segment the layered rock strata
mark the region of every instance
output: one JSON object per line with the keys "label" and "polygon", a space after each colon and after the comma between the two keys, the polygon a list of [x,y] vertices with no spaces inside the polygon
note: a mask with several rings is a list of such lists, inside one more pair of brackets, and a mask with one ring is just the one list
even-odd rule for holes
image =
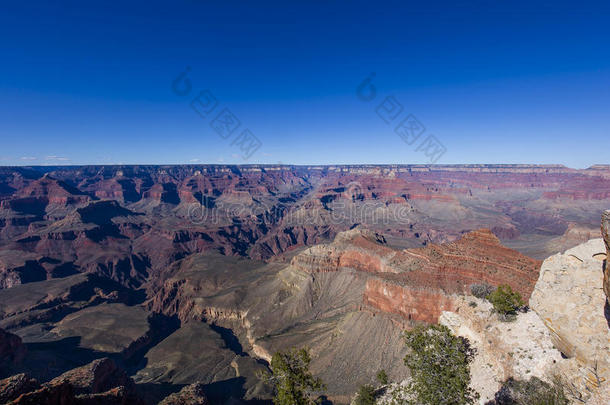
{"label": "layered rock strata", "polygon": [[603,383],[610,380],[610,339],[609,316],[603,287],[603,265],[606,253],[603,239],[593,239],[586,243],[550,257],[544,261],[540,271],[540,277],[530,298],[530,306],[541,318],[549,330],[554,344],[567,358],[571,359],[574,380],[585,390],[596,390]]}
{"label": "layered rock strata", "polygon": [[606,250],[606,258],[604,262],[604,269],[603,288],[608,302],[610,303],[610,238],[610,210],[606,210],[602,215],[601,230],[603,239],[604,239]]}
{"label": "layered rock strata", "polygon": [[338,235],[333,243],[315,246],[296,256],[291,263],[294,268],[313,274],[323,272],[337,272],[343,269],[353,269],[366,274],[366,286],[363,298],[364,304],[386,313],[392,313],[412,321],[436,322],[442,311],[451,311],[454,306],[454,295],[469,293],[471,284],[486,283],[491,285],[508,284],[528,300],[538,276],[539,262],[503,246],[495,235],[484,229],[468,233],[454,243],[438,245],[433,244],[421,249],[396,250],[387,246],[381,236],[372,232],[355,229]]}

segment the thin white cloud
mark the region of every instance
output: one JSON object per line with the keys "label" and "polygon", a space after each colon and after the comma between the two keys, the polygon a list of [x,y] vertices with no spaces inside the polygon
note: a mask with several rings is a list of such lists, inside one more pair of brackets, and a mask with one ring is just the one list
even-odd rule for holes
{"label": "thin white cloud", "polygon": [[37,160],[37,158],[35,157],[28,156],[24,156],[20,158],[21,160],[28,161]]}
{"label": "thin white cloud", "polygon": [[219,157],[218,156],[217,161],[221,163],[224,162],[224,158],[223,157]]}
{"label": "thin white cloud", "polygon": [[200,159],[194,158],[195,159],[190,159],[189,162],[195,163],[200,162]]}
{"label": "thin white cloud", "polygon": [[53,155],[49,155],[51,156],[46,156],[45,160],[50,161],[66,161],[70,160],[66,157]]}

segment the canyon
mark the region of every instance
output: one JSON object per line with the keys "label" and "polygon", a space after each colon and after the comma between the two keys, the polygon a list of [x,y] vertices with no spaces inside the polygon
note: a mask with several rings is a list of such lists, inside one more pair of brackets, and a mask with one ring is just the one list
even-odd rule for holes
{"label": "canyon", "polygon": [[[416,324],[441,322],[479,332],[485,325],[467,302],[472,284],[509,285],[540,311],[554,306],[552,298],[541,298],[540,276],[548,273],[548,261],[543,260],[600,236],[600,213],[610,205],[610,166],[600,165],[580,170],[557,165],[359,165],[343,166],[231,165],[186,165],[178,166],[110,166],[0,167],[0,375],[7,387],[25,386],[23,393],[56,392],[77,403],[88,403],[94,395],[133,398],[148,404],[191,398],[194,403],[266,403],[272,391],[259,379],[273,353],[293,347],[309,347],[312,354],[311,370],[326,382],[330,401],[346,404],[359,385],[370,382],[378,370],[385,369],[394,382],[407,378],[401,332]],[[77,392],[82,376],[108,369],[113,381],[93,390]],[[600,270],[599,290],[608,294],[608,271]],[[507,375],[508,360],[497,360],[499,381]],[[570,336],[553,341],[568,356]],[[608,215],[601,222],[608,243]],[[603,242],[599,239],[595,254],[602,254]],[[545,327],[528,319],[537,331]]]}

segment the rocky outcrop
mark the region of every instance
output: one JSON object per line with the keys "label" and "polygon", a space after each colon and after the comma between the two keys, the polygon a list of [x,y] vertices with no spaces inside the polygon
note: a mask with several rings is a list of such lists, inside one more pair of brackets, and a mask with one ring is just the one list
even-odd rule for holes
{"label": "rocky outcrop", "polygon": [[177,393],[172,394],[160,402],[159,405],[209,405],[207,398],[203,390],[203,384],[196,383],[194,384],[188,385],[183,388]]}
{"label": "rocky outcrop", "polygon": [[603,239],[604,239],[606,250],[606,259],[604,263],[604,269],[603,288],[608,302],[610,303],[610,210],[606,210],[602,215],[601,230]]}
{"label": "rocky outcrop", "polygon": [[553,374],[556,364],[562,361],[560,352],[554,348],[550,333],[536,313],[532,311],[518,314],[513,322],[503,322],[494,314],[490,302],[469,296],[456,300],[454,312],[443,312],[438,322],[450,328],[455,335],[466,337],[477,351],[471,367],[472,386],[481,396],[481,403],[491,400],[500,387],[507,379],[528,380],[533,377],[547,379]]}
{"label": "rocky outcrop", "polygon": [[541,318],[549,330],[554,344],[571,362],[570,370],[566,371],[570,375],[570,379],[578,383],[583,390],[596,390],[602,381],[610,381],[610,332],[607,309],[605,311],[606,297],[602,288],[603,275],[602,271],[605,248],[603,239],[594,239],[586,243],[550,257],[543,262],[540,272],[540,276],[529,302],[531,307]]}
{"label": "rocky outcrop", "polygon": [[54,384],[46,384],[35,390],[22,394],[6,404],[13,405],[145,405],[144,401],[135,395],[128,393],[125,387],[116,387],[102,393],[78,395],[75,395],[72,385],[64,381]]}
{"label": "rocky outcrop", "polygon": [[0,381],[0,403],[7,403],[17,398],[21,395],[35,390],[40,387],[37,381],[31,378],[25,373],[21,373],[7,378]]}
{"label": "rocky outcrop", "polygon": [[144,405],[144,402],[135,394],[135,385],[132,379],[110,359],[103,358],[81,367],[69,371],[41,386],[34,380],[22,373],[0,381],[0,402],[15,405],[133,405]]}
{"label": "rocky outcrop", "polygon": [[127,388],[123,386],[111,388],[110,390],[101,393],[81,395],[75,396],[74,403],[76,405],[146,405],[146,402],[138,396],[134,394]]}
{"label": "rocky outcrop", "polygon": [[377,273],[388,272],[395,273],[399,270],[392,267],[391,262],[397,251],[385,246],[383,236],[366,229],[357,228],[337,234],[333,243],[317,245],[294,257],[291,262],[292,266],[302,271],[310,273],[331,272],[338,271],[342,268],[351,268],[361,272]]}
{"label": "rocky outcrop", "polygon": [[38,389],[21,395],[12,401],[7,403],[10,405],[76,405],[74,394],[71,385],[67,383],[61,383],[57,385],[45,385]]}
{"label": "rocky outcrop", "polygon": [[76,395],[101,393],[120,386],[124,387],[127,392],[133,393],[135,386],[133,380],[128,376],[124,370],[118,367],[114,361],[108,358],[103,358],[94,361],[84,366],[73,369],[52,380],[50,384],[58,384],[63,381],[71,384]]}

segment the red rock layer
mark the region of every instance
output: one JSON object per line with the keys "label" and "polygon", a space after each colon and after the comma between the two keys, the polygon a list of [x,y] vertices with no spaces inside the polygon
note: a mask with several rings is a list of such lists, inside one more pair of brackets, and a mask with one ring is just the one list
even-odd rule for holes
{"label": "red rock layer", "polygon": [[[455,240],[466,229],[490,227],[499,237],[524,241],[531,234],[562,236],[569,223],[584,225],[599,203],[581,204],[580,199],[610,199],[610,166],[598,166],[585,170],[574,170],[562,166],[486,165],[429,166],[421,165],[285,166],[250,165],[245,166],[108,166],[25,168],[0,168],[0,252],[36,254],[35,260],[50,259],[78,271],[94,271],[131,286],[138,286],[160,273],[171,263],[193,253],[215,250],[226,255],[239,255],[253,259],[270,260],[289,250],[326,241],[358,223],[407,242],[401,246],[418,246]],[[351,267],[370,272],[394,272],[385,260],[363,256],[359,249],[330,255],[338,267]],[[74,215],[74,211],[86,207],[97,199],[112,199],[132,213],[117,211],[117,216],[103,220],[86,221]],[[43,271],[39,267],[10,267],[0,258],[0,287],[44,279]],[[506,191],[494,195],[494,190],[526,190],[526,196],[516,202]],[[561,207],[571,207],[577,198],[583,213]],[[557,199],[552,204],[560,209],[546,210],[547,198]],[[439,274],[444,284],[451,284],[451,277]],[[445,209],[443,218],[436,217],[439,207]],[[531,255],[547,247],[531,249]]]}
{"label": "red rock layer", "polygon": [[469,232],[456,242],[400,251],[394,250],[379,242],[379,237],[369,232],[354,230],[339,234],[332,244],[315,246],[294,257],[291,263],[297,269],[311,273],[324,272],[336,272],[349,268],[368,274],[363,299],[365,304],[381,311],[399,315],[409,320],[429,322],[436,322],[441,312],[453,308],[453,294],[469,294],[471,284],[484,283],[492,285],[508,284],[527,301],[537,281],[540,262],[503,246],[495,235],[487,229]]}
{"label": "red rock layer", "polygon": [[387,313],[396,314],[408,320],[421,321],[431,323],[436,323],[442,311],[454,311],[454,306],[453,299],[440,290],[432,288],[424,288],[420,289],[409,286],[403,286],[380,279],[371,278],[367,281],[364,299],[364,303],[381,311]]}

